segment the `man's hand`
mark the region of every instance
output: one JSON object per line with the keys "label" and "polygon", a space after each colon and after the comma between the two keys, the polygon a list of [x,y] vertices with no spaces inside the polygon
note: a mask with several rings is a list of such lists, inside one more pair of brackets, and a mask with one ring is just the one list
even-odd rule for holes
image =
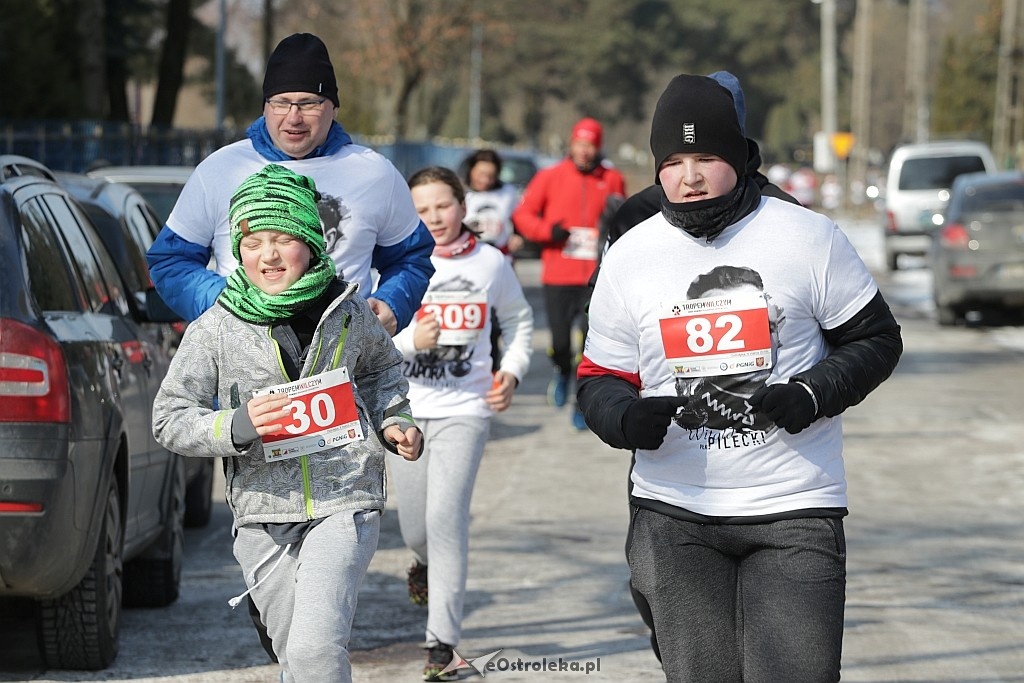
{"label": "man's hand", "polygon": [[656,450],[662,445],[668,429],[679,408],[687,404],[688,398],[680,396],[659,396],[638,399],[627,408],[622,418],[622,429],[630,445],[637,449]]}
{"label": "man's hand", "polygon": [[440,330],[440,323],[438,317],[435,313],[428,313],[416,320],[413,335],[414,348],[417,350],[429,349],[435,347],[439,338]]}
{"label": "man's hand", "polygon": [[781,428],[792,434],[796,434],[809,426],[816,418],[816,405],[808,386],[796,382],[766,385],[757,390],[749,399],[749,403]]}
{"label": "man's hand", "polygon": [[558,243],[566,241],[570,235],[570,231],[566,230],[560,222],[556,222],[551,229],[551,243]]}
{"label": "man's hand", "polygon": [[408,428],[404,433],[397,425],[391,425],[384,430],[384,436],[396,446],[400,456],[409,461],[414,461],[418,459],[422,451],[422,434],[418,427],[413,426]]}
{"label": "man's hand", "polygon": [[367,301],[372,311],[380,321],[388,333],[393,337],[397,331],[397,319],[391,307],[385,302],[375,298],[371,297]]}

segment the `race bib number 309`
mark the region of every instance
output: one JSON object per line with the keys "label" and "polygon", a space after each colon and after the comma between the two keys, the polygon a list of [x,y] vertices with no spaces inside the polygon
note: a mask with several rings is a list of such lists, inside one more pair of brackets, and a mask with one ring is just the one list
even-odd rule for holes
{"label": "race bib number 309", "polygon": [[352,387],[346,368],[339,368],[322,374],[259,390],[253,394],[286,393],[291,399],[289,406],[292,415],[279,421],[283,429],[273,434],[263,436],[264,455],[267,462],[303,456],[363,439]]}
{"label": "race bib number 309", "polygon": [[456,291],[449,292],[433,291],[425,293],[417,318],[430,314],[435,315],[440,322],[439,346],[451,346],[470,345],[476,342],[487,321],[488,310],[486,292]]}
{"label": "race bib number 309", "polygon": [[737,374],[772,368],[772,343],[767,303],[763,293],[742,292],[708,299],[691,300],[670,306],[659,321],[663,347],[672,374],[677,377],[693,377]]}

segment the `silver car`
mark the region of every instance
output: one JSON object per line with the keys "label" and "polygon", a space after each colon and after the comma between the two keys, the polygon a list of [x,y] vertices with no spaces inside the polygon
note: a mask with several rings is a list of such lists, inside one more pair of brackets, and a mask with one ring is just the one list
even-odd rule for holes
{"label": "silver car", "polygon": [[960,174],[976,172],[994,172],[997,168],[991,152],[983,143],[963,140],[956,141],[950,140],[903,145],[894,150],[888,166],[884,204],[885,214],[884,236],[886,261],[889,270],[895,271],[899,267],[899,254],[924,255],[927,251],[933,234],[940,223],[949,199],[949,190],[954,179]]}
{"label": "silver car", "polygon": [[933,276],[933,291],[939,325],[951,325],[963,319],[968,311],[999,309],[1017,314],[1024,312],[1024,172],[975,173],[958,176],[952,186],[949,206],[942,227],[934,236],[929,254]]}
{"label": "silver car", "polygon": [[194,170],[194,166],[176,166],[140,165],[138,166],[106,166],[88,171],[86,175],[96,178],[103,178],[112,182],[129,184],[141,193],[157,214],[161,226],[165,223],[184,185]]}

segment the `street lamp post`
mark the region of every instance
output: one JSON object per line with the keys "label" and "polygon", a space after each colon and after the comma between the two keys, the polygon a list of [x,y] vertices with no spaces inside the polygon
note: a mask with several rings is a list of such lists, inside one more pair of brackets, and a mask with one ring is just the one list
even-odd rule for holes
{"label": "street lamp post", "polygon": [[821,135],[814,151],[815,170],[822,173],[835,171],[835,156],[831,147],[837,126],[836,111],[837,70],[836,63],[836,15],[835,0],[812,0],[812,3],[821,5],[821,120]]}
{"label": "street lamp post", "polygon": [[471,141],[477,140],[480,136],[481,83],[483,25],[477,20],[473,25],[472,34],[471,68],[470,79],[468,136]]}
{"label": "street lamp post", "polygon": [[226,19],[226,0],[219,0],[219,13],[218,28],[216,34],[215,59],[216,101],[216,130],[222,130],[225,116],[225,89],[226,85],[225,70],[225,41]]}

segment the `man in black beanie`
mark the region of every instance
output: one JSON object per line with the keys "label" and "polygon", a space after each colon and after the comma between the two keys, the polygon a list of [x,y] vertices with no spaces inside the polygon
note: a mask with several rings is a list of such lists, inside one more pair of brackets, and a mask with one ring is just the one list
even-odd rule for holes
{"label": "man in black beanie", "polygon": [[[147,254],[152,279],[163,299],[186,320],[192,321],[213,305],[224,288],[226,277],[239,267],[232,250],[228,212],[233,192],[246,179],[272,162],[314,179],[319,194],[318,207],[327,247],[339,277],[359,285],[359,291],[392,336],[411,322],[434,270],[430,260],[435,240],[418,217],[405,179],[387,159],[367,147],[356,144],[335,119],[339,102],[336,76],[325,45],[315,34],[297,33],[283,39],[268,59],[263,85],[263,114],[247,128],[246,138],[217,150],[198,165],[182,191],[163,229]],[[265,649],[276,660],[270,641],[250,599],[249,607]],[[371,267],[379,273],[377,288],[372,292]],[[212,256],[217,269],[207,268]]]}
{"label": "man in black beanie", "polygon": [[265,101],[281,93],[294,92],[304,92],[313,93],[328,98],[337,108],[339,104],[338,93],[335,73],[325,45],[318,37],[307,33],[297,33],[286,38],[280,42],[268,60],[263,85],[263,94]]}
{"label": "man in black beanie", "polygon": [[[248,127],[245,139],[217,150],[197,166],[147,257],[155,285],[168,304],[188,321],[196,318],[214,302],[237,263],[231,251],[227,213],[232,191],[247,177],[273,162],[314,179],[321,196],[319,207],[328,249],[339,275],[358,284],[382,323],[393,334],[407,325],[418,307],[434,269],[429,259],[435,242],[415,211],[407,185],[393,164],[378,153],[355,143],[335,119],[339,102],[335,71],[323,41],[311,33],[297,33],[282,39],[268,59],[263,85],[263,114]],[[372,293],[371,266],[379,272],[379,283]],[[213,255],[217,270],[206,269]]]}
{"label": "man in black beanie", "polygon": [[578,401],[590,428],[610,446],[635,451],[631,477],[628,559],[631,585],[648,605],[667,681],[737,682],[754,680],[820,683],[839,680],[845,598],[846,549],[842,521],[847,512],[841,415],[891,375],[903,350],[899,328],[869,272],[841,230],[828,217],[762,194],[747,170],[747,144],[729,91],[710,77],[683,74],[671,80],[659,101],[652,122],[651,141],[662,210],[625,233],[605,255],[590,304],[588,337],[578,373]]}

